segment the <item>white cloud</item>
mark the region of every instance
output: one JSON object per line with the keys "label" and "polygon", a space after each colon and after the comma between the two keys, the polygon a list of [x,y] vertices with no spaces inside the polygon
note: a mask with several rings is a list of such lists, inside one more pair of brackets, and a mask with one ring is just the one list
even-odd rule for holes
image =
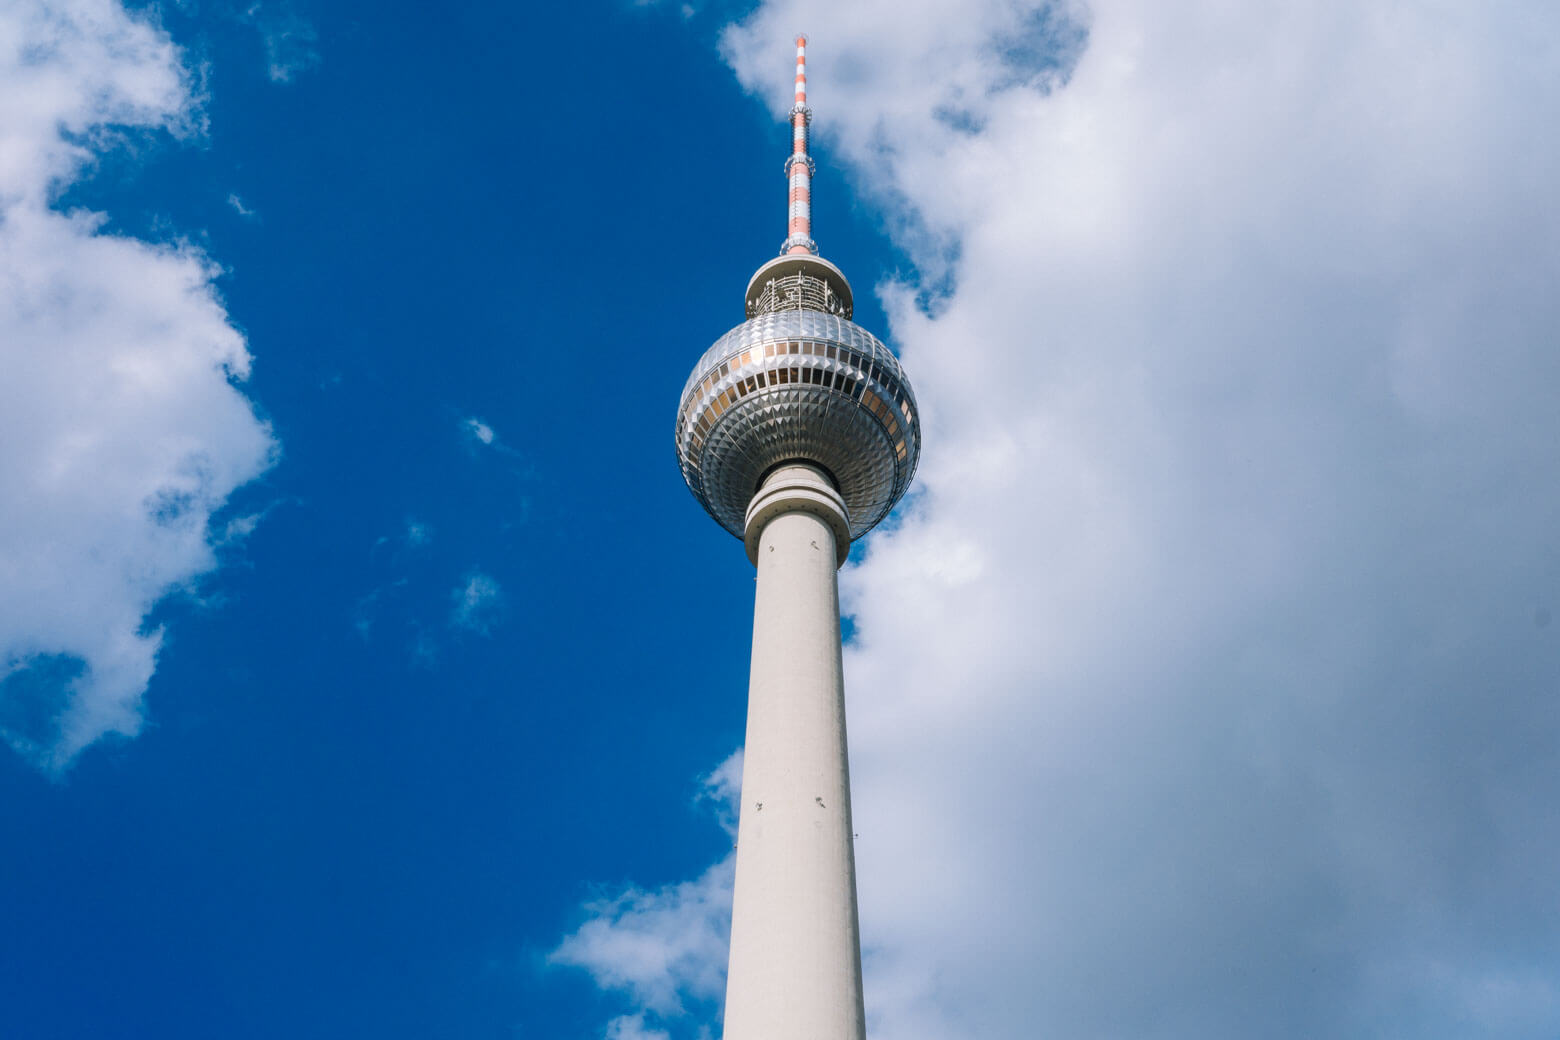
{"label": "white cloud", "polygon": [[[585,905],[587,920],[549,955],[550,963],[586,969],[601,988],[621,994],[635,1006],[633,1011],[608,1023],[606,1037],[666,1037],[663,1027],[685,1028],[716,1004],[723,993],[735,855],[728,855],[695,879],[650,891],[634,887]],[[701,780],[698,801],[711,803],[729,832],[733,829],[742,758],[740,750]]]}
{"label": "white cloud", "polygon": [[494,444],[496,436],[492,427],[478,418],[473,416],[462,421],[462,428],[467,435],[484,446],[490,446]]}
{"label": "white cloud", "polygon": [[699,793],[696,800],[700,805],[711,810],[720,826],[735,840],[737,829],[737,808],[739,804],[744,755],[742,749],[738,749],[718,766],[700,780]]}
{"label": "white cloud", "polygon": [[235,193],[230,193],[227,199],[229,206],[242,217],[247,219],[256,218],[258,214],[244,203],[240,196]]}
{"label": "white cloud", "polygon": [[621,992],[641,1008],[663,1018],[681,1015],[689,1001],[717,1001],[723,991],[726,947],[730,913],[733,858],[727,857],[697,878],[651,891],[631,887],[619,895],[587,904],[588,920],[549,956],[552,963],[586,969],[601,988]]}
{"label": "white cloud", "polygon": [[[814,125],[924,268],[921,286],[888,287],[884,299],[927,423],[918,497],[841,580],[858,638],[846,657],[870,1033],[881,1040],[960,1037],[1553,1036],[1560,1027],[1560,894],[1550,880],[1560,852],[1557,628],[1544,623],[1560,599],[1560,353],[1560,222],[1557,218],[1560,11],[1543,3],[1242,5],[1109,0],[1062,12],[1089,30],[1081,51],[1066,19],[1020,3],[769,1],[725,40],[740,78],[785,108],[791,32],[809,28]],[[1065,82],[1046,47],[1080,54]],[[914,305],[925,288],[942,290],[930,315]]]}
{"label": "white cloud", "polygon": [[620,1016],[610,1021],[605,1033],[605,1040],[670,1040],[669,1034],[663,1030],[651,1028],[646,1025],[644,1013]]}
{"label": "white cloud", "polygon": [[450,620],[451,627],[487,635],[502,609],[503,595],[499,583],[491,576],[480,571],[472,571],[452,593],[453,607]]}
{"label": "white cloud", "polygon": [[255,3],[245,13],[245,17],[259,32],[264,48],[268,76],[274,83],[288,83],[299,73],[315,67],[320,61],[317,33],[312,24],[283,0],[283,2]]}
{"label": "white cloud", "polygon": [[253,513],[232,518],[223,526],[221,534],[215,538],[216,543],[224,546],[240,544],[256,531],[263,517],[264,513]]}
{"label": "white cloud", "polygon": [[[135,735],[141,723],[140,700],[155,666],[162,632],[142,628],[149,609],[169,592],[187,588],[215,566],[209,519],[235,488],[256,476],[271,463],[276,444],[235,384],[247,375],[251,359],[213,289],[214,265],[189,244],[154,244],[102,233],[99,214],[50,210],[50,201],[102,150],[127,133],[188,132],[200,123],[180,53],[152,21],[105,0],[9,4],[0,13],[0,370],[0,614],[0,732],[13,747],[49,768],[62,769],[79,751],[107,734]],[[242,518],[227,534],[244,534]]]}
{"label": "white cloud", "polygon": [[404,536],[405,545],[412,548],[418,548],[429,544],[433,538],[433,529],[428,523],[414,519],[408,519]]}
{"label": "white cloud", "polygon": [[491,424],[476,416],[468,416],[460,421],[460,429],[464,437],[469,438],[468,445],[473,452],[483,449],[490,449],[495,453],[512,461],[512,472],[521,479],[529,479],[533,474],[533,467],[525,462],[522,453],[500,436]]}

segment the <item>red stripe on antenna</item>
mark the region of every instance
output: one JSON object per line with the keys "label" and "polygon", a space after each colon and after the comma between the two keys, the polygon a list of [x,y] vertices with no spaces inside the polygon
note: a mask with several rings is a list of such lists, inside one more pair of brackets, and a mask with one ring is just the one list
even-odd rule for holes
{"label": "red stripe on antenna", "polygon": [[795,39],[796,47],[795,103],[791,112],[791,122],[793,130],[793,150],[791,159],[787,164],[787,177],[790,188],[788,198],[788,236],[781,252],[789,254],[816,254],[816,247],[810,236],[810,180],[812,164],[808,156],[808,123],[811,116],[806,104],[806,47],[808,40],[806,34],[798,34]]}

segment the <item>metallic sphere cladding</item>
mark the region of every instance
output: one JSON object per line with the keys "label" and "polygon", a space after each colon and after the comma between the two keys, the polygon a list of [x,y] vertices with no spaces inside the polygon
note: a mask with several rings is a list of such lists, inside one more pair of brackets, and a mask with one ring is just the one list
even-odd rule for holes
{"label": "metallic sphere cladding", "polygon": [[908,488],[918,460],[920,441],[918,411],[911,387],[897,359],[880,340],[842,315],[800,307],[763,312],[724,335],[701,358],[683,392],[677,418],[676,444],[683,477],[706,510],[731,533],[742,538],[746,509],[767,471],[784,462],[802,460],[818,465],[833,477],[846,505],[852,540],[860,537],[882,520]]}

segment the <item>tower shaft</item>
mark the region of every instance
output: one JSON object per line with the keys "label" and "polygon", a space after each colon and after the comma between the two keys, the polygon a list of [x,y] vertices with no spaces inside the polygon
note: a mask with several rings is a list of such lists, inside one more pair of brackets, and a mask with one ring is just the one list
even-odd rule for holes
{"label": "tower shaft", "polygon": [[748,511],[747,547],[757,567],[754,630],[725,1017],[724,1040],[864,1040],[864,1024],[836,573],[849,537],[842,501],[820,469],[803,464],[783,466],[766,479]]}
{"label": "tower shaft", "polygon": [[883,519],[910,486],[921,445],[918,407],[904,370],[890,348],[852,320],[852,289],[842,271],[821,257],[811,237],[809,127],[806,84],[806,36],[798,36],[791,153],[786,164],[789,187],[788,235],[778,255],[754,272],[745,295],[747,320],[718,339],[695,365],[681,396],[675,428],[679,466],[690,489],[713,518],[742,540],[758,574],[725,1013],[725,1040],[865,1040],[865,1031],[842,669],[837,573],[851,546]]}

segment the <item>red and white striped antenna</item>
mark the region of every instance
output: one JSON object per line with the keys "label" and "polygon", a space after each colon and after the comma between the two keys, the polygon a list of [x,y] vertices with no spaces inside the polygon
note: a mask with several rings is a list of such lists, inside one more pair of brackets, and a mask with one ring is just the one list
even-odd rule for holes
{"label": "red and white striped antenna", "polygon": [[806,34],[797,34],[795,101],[790,116],[793,132],[793,152],[785,164],[789,185],[789,207],[788,236],[782,247],[782,254],[817,254],[817,246],[811,237],[810,182],[815,166],[808,152],[811,112],[806,103]]}

